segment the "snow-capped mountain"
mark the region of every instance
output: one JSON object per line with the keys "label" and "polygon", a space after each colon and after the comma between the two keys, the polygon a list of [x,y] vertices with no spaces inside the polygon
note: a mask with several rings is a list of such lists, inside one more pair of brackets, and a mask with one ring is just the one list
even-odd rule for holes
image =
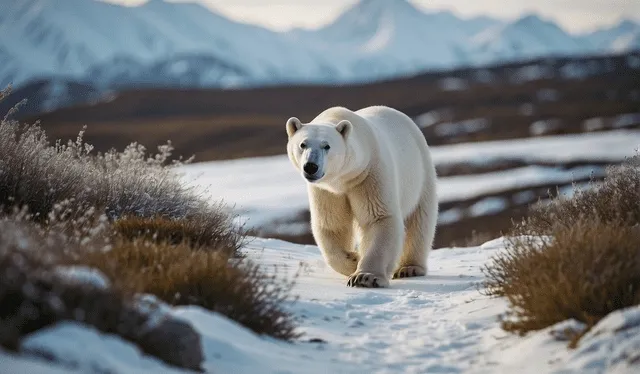
{"label": "snow-capped mountain", "polygon": [[466,45],[469,38],[488,27],[499,24],[499,21],[487,18],[463,20],[448,12],[424,13],[408,1],[362,0],[344,13],[328,26],[314,31],[294,31],[287,34],[293,39],[320,49],[325,53],[339,53],[342,59],[349,58],[353,68],[350,73],[361,78],[378,74],[391,74],[399,70],[404,72],[421,70],[427,67],[436,67],[440,68],[465,63]]}
{"label": "snow-capped mountain", "polygon": [[483,17],[463,19],[449,12],[423,12],[407,0],[362,0],[346,11],[330,24],[317,30],[295,30],[280,33],[256,26],[233,21],[196,3],[175,3],[162,0],[150,0],[140,6],[125,7],[94,0],[0,0],[0,85],[20,85],[28,81],[45,78],[69,79],[109,88],[127,86],[220,86],[257,85],[293,82],[334,82],[365,81],[413,73],[430,68],[446,68],[551,55],[565,55],[626,50],[640,48],[640,25],[631,21],[587,35],[570,35],[553,23],[532,15],[510,22]]}
{"label": "snow-capped mountain", "polygon": [[481,62],[490,62],[496,59],[505,60],[524,58],[531,58],[546,55],[573,55],[585,52],[590,47],[587,42],[569,35],[554,23],[543,19],[538,16],[531,14],[523,17],[512,23],[491,27],[471,37],[471,51],[475,54],[475,58]]}
{"label": "snow-capped mountain", "polygon": [[90,0],[0,0],[0,6],[3,10],[0,20],[0,83],[4,85],[11,82],[18,83],[36,77],[59,75],[93,81],[94,77],[109,80],[115,77],[132,77],[153,82],[139,73],[149,74],[152,66],[164,65],[160,72],[185,73],[193,64],[204,71],[202,84],[216,84],[227,81],[233,81],[239,77],[260,81],[282,78],[299,79],[319,74],[314,54],[274,32],[255,26],[234,22],[199,5],[152,0],[137,7],[126,7]]}
{"label": "snow-capped mountain", "polygon": [[612,27],[596,31],[583,36],[582,39],[588,43],[595,51],[600,50],[611,50],[616,51],[635,50],[640,49],[640,24],[637,23],[630,20],[625,20]]}

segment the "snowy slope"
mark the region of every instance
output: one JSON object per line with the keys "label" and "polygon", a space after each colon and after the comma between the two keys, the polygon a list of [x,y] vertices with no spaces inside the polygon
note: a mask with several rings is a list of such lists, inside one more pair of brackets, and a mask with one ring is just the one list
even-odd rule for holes
{"label": "snowy slope", "polygon": [[[291,165],[286,155],[278,156],[198,163],[181,168],[185,182],[201,188],[207,187],[205,193],[215,199],[222,199],[236,208],[242,215],[240,219],[252,227],[260,227],[278,220],[290,219],[308,207],[306,183]],[[488,164],[499,161],[518,160],[529,163],[538,162],[544,163],[597,162],[619,162],[632,155],[640,146],[640,132],[620,130],[601,133],[461,144],[432,147],[432,156],[436,165],[461,164]],[[438,194],[441,202],[464,200],[485,194],[499,192],[509,189],[547,183],[562,184],[588,177],[593,170],[590,166],[565,170],[549,167],[528,166],[521,168],[490,173],[438,178]]]}
{"label": "snowy slope", "polygon": [[112,86],[140,85],[221,86],[254,85],[291,82],[334,82],[365,81],[412,73],[429,68],[445,68],[546,55],[590,53],[594,51],[624,51],[638,47],[638,25],[630,21],[591,35],[570,35],[556,25],[532,15],[510,22],[499,21],[486,17],[463,19],[449,12],[424,13],[407,0],[361,0],[330,24],[317,30],[297,30],[281,33],[233,21],[198,4],[152,0],[135,7],[124,7],[93,0],[0,0],[0,85],[18,85],[39,77],[61,76]]}
{"label": "snowy slope", "polygon": [[[279,276],[291,276],[303,266],[293,291],[300,299],[287,307],[298,317],[303,338],[291,344],[259,337],[220,315],[195,307],[174,307],[172,314],[189,322],[201,334],[205,359],[203,367],[206,373],[252,374],[335,373],[564,373],[632,373],[634,369],[628,363],[640,344],[640,307],[612,314],[586,336],[577,350],[568,350],[566,341],[558,341],[549,333],[560,330],[564,324],[522,337],[506,333],[499,328],[498,318],[506,309],[506,301],[481,295],[478,288],[483,278],[481,269],[504,245],[500,238],[478,247],[436,250],[430,254],[429,275],[425,277],[393,281],[389,289],[359,289],[345,287],[346,279],[326,266],[317,247],[295,245],[275,240],[255,238],[246,250],[247,257],[270,269],[272,264],[279,267]],[[182,373],[142,354],[127,342],[77,325],[64,323],[35,333],[23,342],[23,348],[38,351],[71,365],[66,372]],[[0,350],[0,372],[61,373],[59,366],[29,357],[16,357]],[[624,325],[627,329],[616,333]]]}

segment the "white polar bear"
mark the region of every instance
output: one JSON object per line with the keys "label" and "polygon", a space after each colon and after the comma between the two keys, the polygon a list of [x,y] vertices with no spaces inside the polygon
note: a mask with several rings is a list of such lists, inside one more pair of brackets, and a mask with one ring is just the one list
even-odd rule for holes
{"label": "white polar bear", "polygon": [[416,124],[406,115],[394,109],[382,106],[372,106],[354,112],[342,107],[329,108],[305,125],[294,116],[285,123],[288,139],[287,149],[290,160],[307,181],[310,204],[312,233],[328,265],[338,272],[349,277],[347,285],[362,287],[388,287],[390,277],[397,278],[426,275],[426,262],[435,234],[438,210],[436,191],[436,172],[426,140]]}

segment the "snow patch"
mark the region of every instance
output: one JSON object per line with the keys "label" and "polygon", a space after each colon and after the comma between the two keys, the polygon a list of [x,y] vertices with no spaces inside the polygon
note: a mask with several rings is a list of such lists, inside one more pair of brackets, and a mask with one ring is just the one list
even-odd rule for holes
{"label": "snow patch", "polygon": [[552,133],[561,128],[562,126],[562,121],[558,119],[548,119],[546,120],[539,120],[534,122],[530,125],[529,130],[530,134],[534,136],[540,136]]}
{"label": "snow patch", "polygon": [[435,132],[437,136],[444,137],[449,137],[462,135],[471,134],[479,132],[488,128],[490,123],[487,119],[481,118],[477,118],[473,119],[470,119],[457,122],[446,122],[435,125]]}
{"label": "snow patch", "polygon": [[142,373],[181,373],[185,371],[170,368],[154,357],[145,355],[133,344],[123,340],[117,336],[101,333],[96,330],[85,325],[73,322],[63,322],[50,327],[39,330],[25,337],[20,344],[20,350],[28,355],[51,358],[58,364],[81,372]]}
{"label": "snow patch", "polygon": [[454,223],[462,219],[464,216],[462,209],[458,208],[453,208],[448,210],[440,212],[439,211],[438,218],[438,224],[442,224],[444,225]]}
{"label": "snow patch", "polygon": [[55,274],[68,282],[89,285],[102,289],[106,289],[110,287],[110,282],[102,272],[94,268],[83,266],[58,266],[55,270]]}
{"label": "snow patch", "polygon": [[508,203],[506,199],[502,198],[494,197],[489,197],[491,198],[486,198],[475,203],[469,208],[470,215],[473,217],[496,214],[504,210],[508,207]]}
{"label": "snow patch", "polygon": [[612,123],[612,128],[622,128],[640,125],[640,113],[636,112],[637,113],[628,113],[619,115],[615,117]]}
{"label": "snow patch", "polygon": [[448,77],[443,79],[438,82],[440,88],[444,91],[462,91],[468,89],[469,85],[465,79],[452,77]]}

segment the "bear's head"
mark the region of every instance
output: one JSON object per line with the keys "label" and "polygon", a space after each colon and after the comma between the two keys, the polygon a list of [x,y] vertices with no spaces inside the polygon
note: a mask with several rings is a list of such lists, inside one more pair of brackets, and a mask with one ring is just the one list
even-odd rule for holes
{"label": "bear's head", "polygon": [[309,183],[314,183],[331,180],[340,176],[347,159],[347,141],[352,130],[352,123],[345,119],[335,124],[312,123],[304,124],[296,117],[291,117],[286,124],[286,130],[288,137],[287,151],[290,160],[296,168]]}

